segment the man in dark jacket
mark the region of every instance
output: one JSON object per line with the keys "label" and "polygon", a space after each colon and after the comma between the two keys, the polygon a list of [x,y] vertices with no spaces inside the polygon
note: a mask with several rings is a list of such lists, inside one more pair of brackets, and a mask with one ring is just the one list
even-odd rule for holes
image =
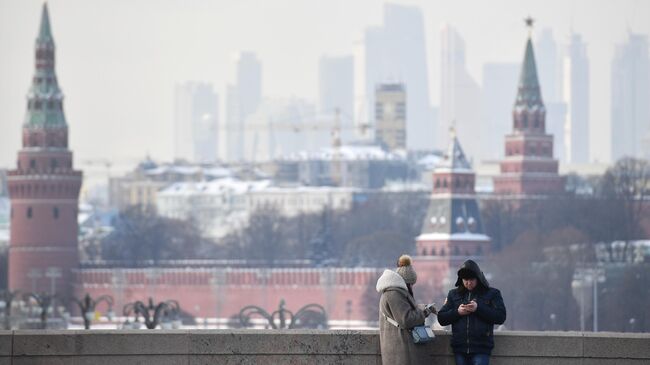
{"label": "man in dark jacket", "polygon": [[438,320],[441,326],[452,325],[452,338],[451,343],[457,365],[488,365],[491,352],[494,346],[493,335],[493,325],[498,324],[503,324],[506,318],[506,311],[500,291],[490,287],[485,277],[476,263],[471,260],[466,260],[457,272],[458,277],[454,289],[450,290],[444,305],[438,312]]}

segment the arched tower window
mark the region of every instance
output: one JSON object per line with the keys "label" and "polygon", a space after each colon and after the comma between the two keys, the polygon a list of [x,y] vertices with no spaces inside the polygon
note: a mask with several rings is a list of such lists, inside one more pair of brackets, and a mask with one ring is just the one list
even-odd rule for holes
{"label": "arched tower window", "polygon": [[51,159],[50,164],[52,170],[56,169],[58,166],[58,162],[55,158]]}
{"label": "arched tower window", "polygon": [[59,211],[58,207],[54,207],[53,210],[53,217],[54,219],[58,219],[59,217]]}
{"label": "arched tower window", "polygon": [[26,214],[27,218],[31,219],[33,216],[33,212],[32,207],[28,207],[27,210]]}
{"label": "arched tower window", "polygon": [[35,169],[36,167],[36,161],[33,159],[31,159],[30,162],[30,169]]}

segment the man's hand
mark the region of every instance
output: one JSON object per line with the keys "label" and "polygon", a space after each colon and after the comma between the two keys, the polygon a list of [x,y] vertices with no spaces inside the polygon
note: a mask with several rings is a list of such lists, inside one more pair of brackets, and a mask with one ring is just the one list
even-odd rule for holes
{"label": "man's hand", "polygon": [[458,311],[457,309],[459,315],[464,316],[468,315],[471,313],[468,309],[467,306],[469,305],[462,304],[458,307]]}
{"label": "man's hand", "polygon": [[472,300],[469,304],[465,305],[465,308],[471,313],[475,312],[477,309],[478,305],[476,301]]}
{"label": "man's hand", "polygon": [[476,301],[471,301],[470,303],[466,304],[461,304],[458,308],[458,314],[462,316],[468,315],[476,311],[478,305]]}

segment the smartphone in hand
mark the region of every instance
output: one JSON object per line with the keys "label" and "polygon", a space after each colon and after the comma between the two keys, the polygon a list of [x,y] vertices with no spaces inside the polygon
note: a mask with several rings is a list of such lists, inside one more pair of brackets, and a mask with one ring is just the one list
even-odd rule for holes
{"label": "smartphone in hand", "polygon": [[437,309],[435,307],[435,303],[430,303],[425,306],[425,311],[426,309],[427,313],[433,314],[437,314]]}

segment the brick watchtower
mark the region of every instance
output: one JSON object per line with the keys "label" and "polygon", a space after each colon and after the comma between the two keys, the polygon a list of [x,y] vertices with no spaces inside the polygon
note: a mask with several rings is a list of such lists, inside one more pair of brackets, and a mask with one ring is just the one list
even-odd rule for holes
{"label": "brick watchtower", "polygon": [[423,223],[421,233],[416,239],[416,253],[414,261],[423,285],[433,289],[434,293],[443,294],[453,283],[456,268],[467,258],[479,260],[489,253],[492,240],[485,234],[475,193],[475,174],[452,128],[451,142],[443,159],[435,168],[433,174],[433,188],[427,215]]}
{"label": "brick watchtower", "polygon": [[[507,194],[523,196],[554,194],[564,192],[565,179],[558,175],[558,161],[553,158],[553,136],[545,133],[545,121],[546,111],[541,95],[532,43],[529,34],[518,87],[518,91],[513,111],[513,133],[506,136],[505,160],[500,163],[501,174],[494,179],[494,189],[496,194]],[[532,27],[532,19],[527,18],[528,27]]]}
{"label": "brick watchtower", "polygon": [[9,254],[9,288],[13,290],[47,292],[54,292],[63,298],[71,294],[71,269],[78,267],[77,213],[79,192],[82,180],[82,172],[73,170],[72,153],[68,148],[68,130],[63,110],[63,95],[58,85],[55,69],[55,47],[51,32],[47,4],[44,4],[39,32],[35,47],[35,72],[28,95],[27,114],[23,125],[22,148],[18,153],[17,168],[8,173],[8,186],[11,203],[11,232]]}

